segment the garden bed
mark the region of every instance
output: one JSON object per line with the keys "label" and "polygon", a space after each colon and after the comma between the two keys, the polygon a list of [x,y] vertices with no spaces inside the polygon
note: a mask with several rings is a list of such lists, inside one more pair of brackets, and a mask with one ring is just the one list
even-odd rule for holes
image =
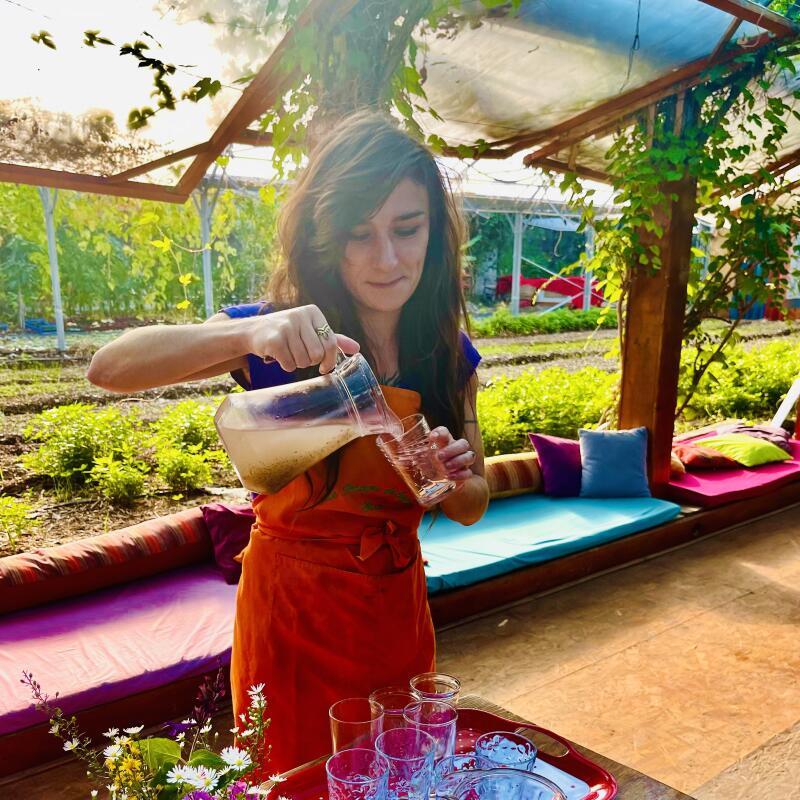
{"label": "garden bed", "polygon": [[[210,486],[173,490],[157,477],[153,445],[144,446],[145,456],[150,461],[144,495],[132,499],[126,508],[103,499],[96,484],[79,487],[71,493],[55,492],[52,480],[23,466],[22,459],[37,450],[38,444],[27,439],[23,431],[38,424],[38,412],[72,403],[91,403],[97,412],[133,413],[143,428],[155,423],[188,398],[205,407],[208,415],[234,383],[227,376],[130,395],[114,395],[90,385],[84,375],[93,348],[84,346],[69,362],[61,359],[55,351],[42,347],[0,356],[0,497],[24,502],[32,510],[33,520],[11,544],[0,513],[0,555],[64,542],[113,529],[216,499],[245,497],[228,461],[210,461]],[[540,335],[474,339],[485,358],[478,372],[482,390],[478,403],[488,454],[527,448],[525,431],[534,430],[570,436],[582,424],[595,422],[612,396],[618,362],[604,354],[614,345],[614,330],[591,332],[561,332]],[[747,417],[748,409],[757,415],[775,407],[786,384],[800,371],[800,356],[794,358],[799,331],[785,323],[756,323],[743,326],[742,362],[738,366],[748,377],[732,377],[725,386],[708,389],[694,413],[698,420],[727,415]],[[768,348],[783,348],[760,366],[758,358],[745,356],[750,347],[762,348],[766,339],[774,339]],[[91,342],[107,334],[85,334],[82,342]]]}

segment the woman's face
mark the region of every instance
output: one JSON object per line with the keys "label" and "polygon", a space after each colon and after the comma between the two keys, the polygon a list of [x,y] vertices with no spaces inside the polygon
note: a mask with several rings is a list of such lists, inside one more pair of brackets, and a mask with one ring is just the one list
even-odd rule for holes
{"label": "woman's face", "polygon": [[399,183],[374,215],[353,228],[349,233],[341,266],[342,280],[360,310],[386,312],[399,311],[412,295],[421,277],[427,250],[429,235],[429,201],[427,189],[407,177]]}

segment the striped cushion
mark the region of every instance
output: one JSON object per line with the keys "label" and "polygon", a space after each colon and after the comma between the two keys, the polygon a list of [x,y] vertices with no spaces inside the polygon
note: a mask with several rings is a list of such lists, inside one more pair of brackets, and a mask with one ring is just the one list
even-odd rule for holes
{"label": "striped cushion", "polygon": [[210,540],[200,509],[190,509],[178,513],[140,523],[123,529],[61,545],[0,558],[0,613],[41,605],[54,600],[85,593],[208,559],[212,552]]}
{"label": "striped cushion", "polygon": [[525,452],[488,457],[485,461],[486,478],[492,499],[506,497],[521,494],[541,491],[542,477],[536,452]]}

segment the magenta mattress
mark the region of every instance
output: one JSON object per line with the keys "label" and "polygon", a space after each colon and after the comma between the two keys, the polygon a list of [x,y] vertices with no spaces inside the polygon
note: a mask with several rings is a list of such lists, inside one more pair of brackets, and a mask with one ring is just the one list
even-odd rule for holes
{"label": "magenta mattress", "polygon": [[[800,441],[790,440],[793,451],[793,458],[782,462],[755,467],[707,471],[689,472],[677,479],[671,480],[669,484],[669,499],[686,504],[704,507],[712,507],[765,494],[770,490],[794,481],[800,480]],[[698,442],[704,437],[698,437]]]}
{"label": "magenta mattress", "polygon": [[47,721],[35,710],[26,688],[20,682],[22,669],[31,671],[49,696],[59,692],[58,705],[67,713],[109,702],[214,669],[230,662],[236,591],[238,587],[227,585],[214,564],[206,564],[175,571],[71,600],[6,616],[0,624],[0,735]]}

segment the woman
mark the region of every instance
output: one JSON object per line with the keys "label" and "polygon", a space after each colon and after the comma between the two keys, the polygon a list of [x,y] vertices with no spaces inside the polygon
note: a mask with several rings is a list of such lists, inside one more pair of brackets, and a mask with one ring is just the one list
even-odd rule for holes
{"label": "woman", "polygon": [[[333,369],[338,347],[350,355],[360,349],[376,373],[390,407],[400,418],[421,411],[434,427],[431,437],[456,489],[438,504],[444,515],[468,525],[481,518],[489,500],[475,410],[477,354],[460,328],[465,319],[460,276],[461,225],[453,200],[431,153],[382,117],[362,113],[349,118],[316,150],[283,209],[280,230],[284,258],[267,291],[271,301],[226,309],[201,325],[157,326],[128,332],[96,353],[89,370],[89,380],[110,390],[127,392],[230,372],[247,389],[282,383]],[[334,701],[393,684],[406,684],[410,677],[434,667],[435,647],[417,531],[423,512],[375,445],[373,436],[352,442],[273,495],[253,498],[256,517],[239,584],[231,675],[236,718],[247,706],[247,687],[264,682],[269,703],[269,772],[283,771],[330,751],[327,710]]]}

